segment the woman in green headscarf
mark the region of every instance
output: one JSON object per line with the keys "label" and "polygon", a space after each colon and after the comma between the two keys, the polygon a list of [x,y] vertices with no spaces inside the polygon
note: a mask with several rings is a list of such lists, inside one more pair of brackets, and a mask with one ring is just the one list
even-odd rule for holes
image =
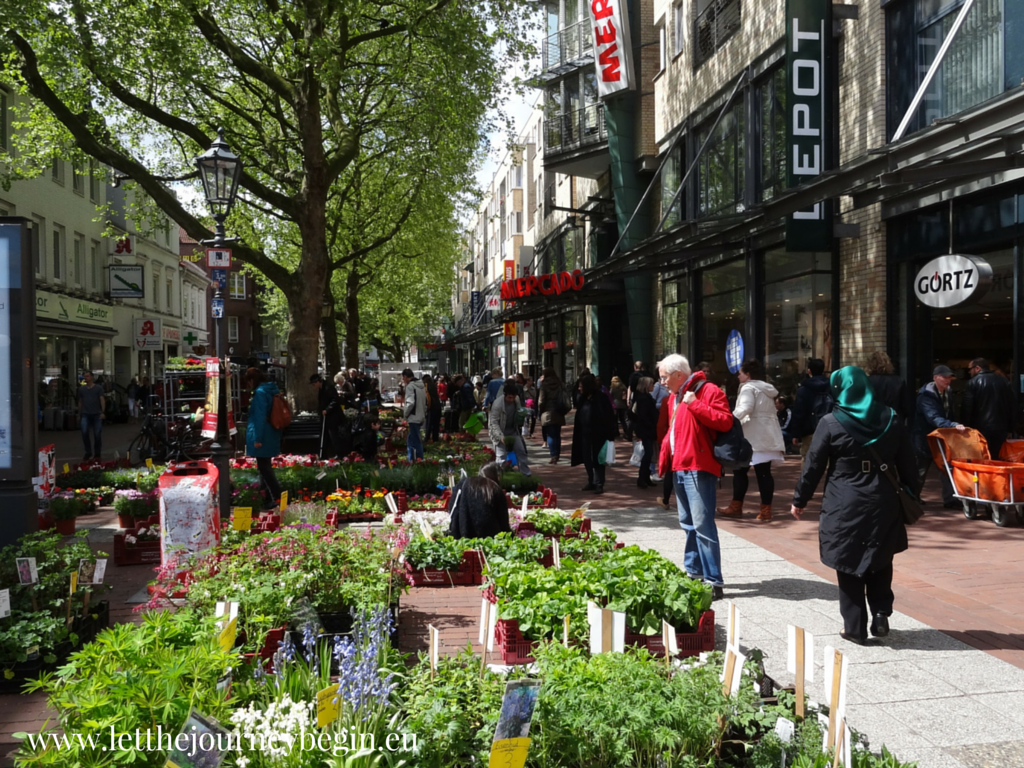
{"label": "woman in green headscarf", "polygon": [[909,437],[893,410],[876,399],[864,370],[847,366],[834,372],[829,380],[835,409],[819,421],[795,492],[791,513],[799,520],[823,475],[827,474],[819,522],[820,557],[823,564],[836,569],[840,593],[840,610],[844,623],[843,638],[862,645],[868,638],[868,615],[865,596],[872,615],[871,634],[879,638],[888,634],[894,599],[892,585],[894,555],[908,548],[907,533],[895,489],[879,468],[878,462],[895,465],[901,479],[916,491],[916,467]]}

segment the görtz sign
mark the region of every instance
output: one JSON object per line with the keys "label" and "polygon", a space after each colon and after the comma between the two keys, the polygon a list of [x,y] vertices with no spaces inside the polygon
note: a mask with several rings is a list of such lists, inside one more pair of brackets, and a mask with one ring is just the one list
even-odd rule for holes
{"label": "g\u00f6rtz sign", "polygon": [[626,0],[589,0],[588,4],[595,54],[597,58],[596,67],[598,90],[598,96],[603,99],[634,87],[634,78],[628,16],[628,8]]}
{"label": "g\u00f6rtz sign", "polygon": [[943,309],[954,307],[982,297],[987,292],[992,280],[992,267],[981,257],[950,254],[931,260],[923,266],[914,278],[915,297],[927,307]]}
{"label": "g\u00f6rtz sign", "polygon": [[581,290],[584,284],[584,276],[582,271],[577,269],[572,272],[553,273],[536,276],[529,276],[503,281],[501,285],[501,300],[508,301],[534,296],[547,296]]}

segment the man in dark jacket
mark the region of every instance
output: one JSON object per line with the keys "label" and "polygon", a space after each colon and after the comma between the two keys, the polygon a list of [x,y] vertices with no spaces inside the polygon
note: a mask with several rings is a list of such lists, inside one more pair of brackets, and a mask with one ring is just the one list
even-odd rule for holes
{"label": "man in dark jacket", "polygon": [[983,358],[976,358],[970,362],[969,373],[972,378],[968,383],[963,398],[961,410],[961,419],[964,424],[981,432],[987,442],[991,458],[997,459],[1001,448],[1014,425],[1013,396],[1009,383],[1001,376],[990,370],[988,361]]}
{"label": "man in dark jacket", "polygon": [[809,361],[806,371],[807,377],[798,387],[795,397],[790,425],[790,433],[800,436],[792,438],[793,445],[799,445],[801,457],[803,461],[810,447],[814,432],[821,417],[832,411],[832,400],[828,378],[824,375],[825,365],[822,359],[814,358]]}
{"label": "man in dark jacket", "polygon": [[459,413],[458,420],[459,428],[463,429],[469,417],[476,409],[476,403],[473,385],[467,377],[461,376],[457,380]]}
{"label": "man in dark jacket", "polygon": [[[926,437],[930,432],[939,428],[955,428],[962,432],[967,428],[954,420],[952,397],[949,388],[954,376],[952,370],[945,365],[938,365],[933,371],[933,382],[925,385],[919,391],[916,403],[916,411],[912,436],[913,446],[918,465],[919,487],[923,487],[929,468],[935,463]],[[954,490],[947,473],[943,467],[940,474],[944,507],[957,510],[961,505],[954,499]]]}
{"label": "man in dark jacket", "polygon": [[351,441],[346,439],[347,424],[337,387],[331,382],[325,380],[318,374],[312,374],[309,379],[310,383],[317,390],[318,406],[322,419],[322,428],[320,458],[326,458],[332,450],[341,459],[351,451]]}

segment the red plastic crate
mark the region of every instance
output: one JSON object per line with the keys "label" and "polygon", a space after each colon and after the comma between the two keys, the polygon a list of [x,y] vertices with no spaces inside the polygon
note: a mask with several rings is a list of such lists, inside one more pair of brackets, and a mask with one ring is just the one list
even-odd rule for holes
{"label": "red plastic crate", "polygon": [[117,532],[114,536],[114,549],[113,556],[115,565],[159,564],[162,558],[160,541],[146,541],[138,542],[132,546],[127,545],[124,538],[126,534]]}
{"label": "red plastic crate", "polygon": [[[677,633],[676,637],[679,653],[676,658],[683,658],[697,655],[701,653],[714,650],[715,640],[715,620],[713,610],[707,610],[700,616],[697,633]],[[654,635],[643,635],[626,632],[625,644],[645,648],[653,655],[663,658],[666,654],[661,633]]]}
{"label": "red plastic crate", "polygon": [[439,587],[479,585],[482,578],[480,553],[475,550],[468,550],[463,553],[463,558],[460,569],[453,571],[447,571],[430,568],[420,569],[414,569],[409,563],[405,563],[406,572],[413,586],[432,586]]}
{"label": "red plastic crate", "polygon": [[525,639],[519,629],[518,621],[514,619],[498,619],[495,626],[495,644],[501,654],[503,663],[509,665],[514,665],[531,663],[535,660],[532,654],[533,649],[539,644],[535,641],[530,641]]}

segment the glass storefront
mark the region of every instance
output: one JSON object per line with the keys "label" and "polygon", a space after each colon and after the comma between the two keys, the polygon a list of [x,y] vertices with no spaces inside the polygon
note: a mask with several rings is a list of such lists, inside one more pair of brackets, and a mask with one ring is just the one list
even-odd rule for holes
{"label": "glass storefront", "polygon": [[764,257],[765,372],[783,395],[792,397],[804,374],[809,360],[816,357],[824,360],[826,372],[833,369],[832,289],[831,253],[788,253],[781,249],[767,252]]}
{"label": "glass storefront", "polygon": [[689,293],[687,276],[663,283],[663,312],[662,316],[663,330],[663,346],[664,354],[674,353],[687,354],[689,338]]}
{"label": "glass storefront", "polygon": [[707,362],[711,368],[711,380],[726,387],[727,394],[734,398],[737,387],[736,379],[728,370],[725,356],[726,342],[731,331],[736,330],[744,335],[746,320],[746,263],[744,259],[738,259],[704,270],[700,273],[701,295],[701,339],[699,360],[692,364],[695,369],[698,362]]}
{"label": "glass storefront", "polygon": [[105,370],[105,349],[103,340],[63,335],[39,335],[37,339],[37,377],[39,408],[55,407],[67,410],[75,409],[75,395],[84,371],[92,371],[96,378],[109,377],[110,371]]}

